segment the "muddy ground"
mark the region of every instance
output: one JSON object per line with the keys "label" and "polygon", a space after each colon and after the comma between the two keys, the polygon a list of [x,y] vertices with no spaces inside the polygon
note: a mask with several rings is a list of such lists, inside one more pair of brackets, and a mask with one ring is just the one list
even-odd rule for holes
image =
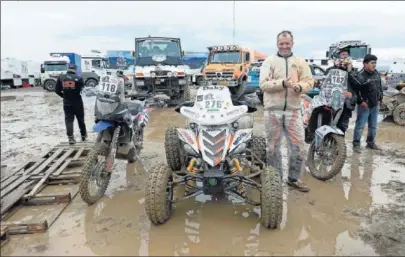
{"label": "muddy ground", "polygon": [[[284,188],[284,213],[281,228],[274,231],[264,229],[259,222],[259,209],[247,205],[230,203],[224,200],[212,200],[208,197],[203,196],[176,204],[172,217],[166,224],[159,226],[151,225],[144,212],[144,190],[147,168],[159,161],[165,161],[164,144],[164,131],[167,126],[184,124],[184,119],[172,109],[157,109],[152,112],[145,136],[146,143],[142,156],[146,166],[146,170],[139,165],[127,165],[125,161],[117,161],[115,168],[115,173],[105,196],[96,205],[88,206],[77,196],[45,234],[15,235],[1,250],[2,256],[9,255],[113,255],[117,256],[130,255],[257,255],[261,256],[278,255],[405,255],[405,128],[397,126],[391,120],[380,122],[377,140],[384,149],[381,153],[365,149],[362,154],[353,154],[351,146],[348,147],[348,157],[342,173],[330,181],[322,182],[311,177],[309,173],[304,173],[304,180],[312,189],[306,194]],[[40,88],[29,88],[2,92],[1,111],[1,154],[2,176],[17,165],[45,152],[61,141],[66,141],[62,101],[56,94],[45,92]],[[86,98],[86,122],[89,132],[93,123],[93,111],[94,99]],[[255,133],[260,135],[263,131],[262,109],[256,114]],[[75,123],[75,135],[79,138],[77,123]],[[349,145],[352,134],[350,130],[347,140]],[[90,139],[96,136],[90,132]]]}

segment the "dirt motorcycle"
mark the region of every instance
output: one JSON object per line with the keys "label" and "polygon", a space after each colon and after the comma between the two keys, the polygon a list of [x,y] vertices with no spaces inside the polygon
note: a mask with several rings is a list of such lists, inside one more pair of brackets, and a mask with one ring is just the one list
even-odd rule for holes
{"label": "dirt motorcycle", "polygon": [[380,107],[380,112],[385,116],[393,116],[394,122],[399,125],[401,126],[405,126],[405,87],[404,87],[400,90],[392,89],[384,91],[383,94],[383,101]]}
{"label": "dirt motorcycle", "polygon": [[[248,105],[247,102],[232,100],[229,87],[208,85],[199,87],[195,100],[182,103],[174,109],[190,120],[186,128],[169,127],[165,134],[165,147],[167,164],[158,164],[150,170],[145,193],[145,211],[151,222],[157,225],[165,223],[170,218],[172,206],[176,202],[202,194],[218,196],[230,196],[256,206],[261,206],[261,223],[267,228],[276,229],[281,221],[283,211],[282,188],[280,173],[272,167],[266,165],[266,142],[264,138],[252,135],[253,126],[242,130],[239,126],[238,119],[246,114],[255,112],[257,109]],[[180,185],[185,185],[185,196],[173,200],[174,188]],[[257,189],[260,193],[260,201],[255,201],[247,196],[247,188]],[[202,183],[201,187],[196,183]]]}
{"label": "dirt motorcycle", "polygon": [[[125,101],[125,89],[123,79],[115,76],[106,76],[101,78],[101,81],[96,91],[95,114],[95,123],[93,127],[93,132],[98,133],[94,147],[88,155],[83,170],[79,189],[81,197],[89,205],[94,203],[103,196],[108,186],[110,180],[114,162],[117,159],[126,159],[130,163],[140,160],[139,155],[143,147],[144,128],[148,123],[149,118],[148,111],[145,105],[145,101]],[[96,191],[91,193],[93,185]]]}
{"label": "dirt motorcycle", "polygon": [[[347,72],[342,70],[337,69],[330,71],[320,89],[320,93],[312,99],[307,96],[303,96],[303,106],[306,110],[304,114],[305,134],[305,142],[310,145],[308,152],[307,162],[311,175],[319,180],[326,181],[336,176],[342,169],[346,159],[347,151],[344,136],[344,132],[337,128],[337,124],[342,114],[345,101],[349,104],[350,98],[346,97],[347,93]],[[330,167],[332,169],[324,171],[321,167],[315,167],[315,156],[319,156],[321,166]]]}

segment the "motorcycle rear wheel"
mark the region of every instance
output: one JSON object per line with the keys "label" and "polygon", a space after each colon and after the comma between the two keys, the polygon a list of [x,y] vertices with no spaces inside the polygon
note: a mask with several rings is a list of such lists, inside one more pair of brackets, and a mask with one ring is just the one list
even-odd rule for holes
{"label": "motorcycle rear wheel", "polygon": [[347,148],[345,142],[344,136],[339,135],[335,134],[327,134],[324,140],[330,139],[336,143],[336,147],[335,154],[333,157],[332,168],[330,171],[325,174],[320,175],[319,170],[315,166],[314,159],[316,150],[315,149],[315,141],[312,142],[309,148],[307,160],[308,165],[311,175],[317,179],[322,181],[326,181],[331,179],[337,175],[341,171],[346,160],[347,152]]}

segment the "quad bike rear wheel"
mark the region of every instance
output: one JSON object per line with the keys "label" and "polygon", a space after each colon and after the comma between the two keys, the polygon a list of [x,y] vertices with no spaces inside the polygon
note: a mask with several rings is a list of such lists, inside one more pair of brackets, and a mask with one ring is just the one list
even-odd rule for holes
{"label": "quad bike rear wheel", "polygon": [[261,222],[264,227],[272,229],[276,229],[280,224],[282,220],[283,208],[283,195],[282,182],[280,174],[277,170],[270,166],[266,166],[261,174],[261,192],[260,196],[261,202]]}
{"label": "quad bike rear wheel", "polygon": [[[98,201],[104,194],[109,184],[111,176],[110,172],[104,172],[105,160],[107,154],[108,148],[107,148],[101,144],[96,144],[90,152],[87,157],[86,162],[83,169],[80,183],[79,188],[80,195],[83,201],[90,205],[91,205]],[[90,191],[89,185],[94,181],[97,186],[97,192],[93,195]],[[100,155],[104,160],[99,160]]]}
{"label": "quad bike rear wheel", "polygon": [[167,165],[163,164],[158,164],[153,167],[149,173],[147,184],[145,190],[145,211],[148,217],[153,224],[157,225],[165,223],[171,216],[173,195],[173,190],[171,186],[171,182],[173,181],[171,169]]}
{"label": "quad bike rear wheel", "polygon": [[181,142],[178,136],[177,130],[176,127],[170,127],[166,129],[165,134],[165,144],[166,160],[169,168],[173,171],[179,171],[181,168],[182,163],[181,162]]}
{"label": "quad bike rear wheel", "polygon": [[395,107],[395,108],[393,112],[393,118],[395,123],[401,126],[405,126],[405,103],[402,103]]}
{"label": "quad bike rear wheel", "polygon": [[328,141],[335,146],[331,149],[334,153],[333,156],[320,156],[322,164],[326,163],[330,163],[332,167],[330,171],[325,174],[321,174],[315,166],[314,160],[316,151],[315,148],[315,141],[314,139],[309,148],[307,161],[310,172],[312,176],[319,180],[324,181],[328,180],[336,176],[341,171],[346,160],[347,150],[345,142],[344,136],[339,135],[335,134],[327,134],[324,139],[324,143]]}

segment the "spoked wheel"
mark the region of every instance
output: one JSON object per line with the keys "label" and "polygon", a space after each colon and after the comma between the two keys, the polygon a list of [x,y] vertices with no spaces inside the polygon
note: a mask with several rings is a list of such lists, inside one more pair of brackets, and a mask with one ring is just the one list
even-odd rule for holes
{"label": "spoked wheel", "polygon": [[96,146],[89,154],[86,161],[83,171],[80,183],[79,189],[81,198],[89,205],[93,204],[99,200],[104,194],[108,186],[111,176],[110,172],[103,171],[106,164],[107,148],[100,146]]}
{"label": "spoked wheel", "polygon": [[323,146],[319,145],[317,150],[315,147],[315,142],[313,141],[310,146],[308,153],[308,165],[311,175],[317,179],[324,181],[328,180],[336,176],[342,169],[346,159],[347,151],[346,145],[344,140],[344,136],[333,134],[329,134],[324,137]]}

